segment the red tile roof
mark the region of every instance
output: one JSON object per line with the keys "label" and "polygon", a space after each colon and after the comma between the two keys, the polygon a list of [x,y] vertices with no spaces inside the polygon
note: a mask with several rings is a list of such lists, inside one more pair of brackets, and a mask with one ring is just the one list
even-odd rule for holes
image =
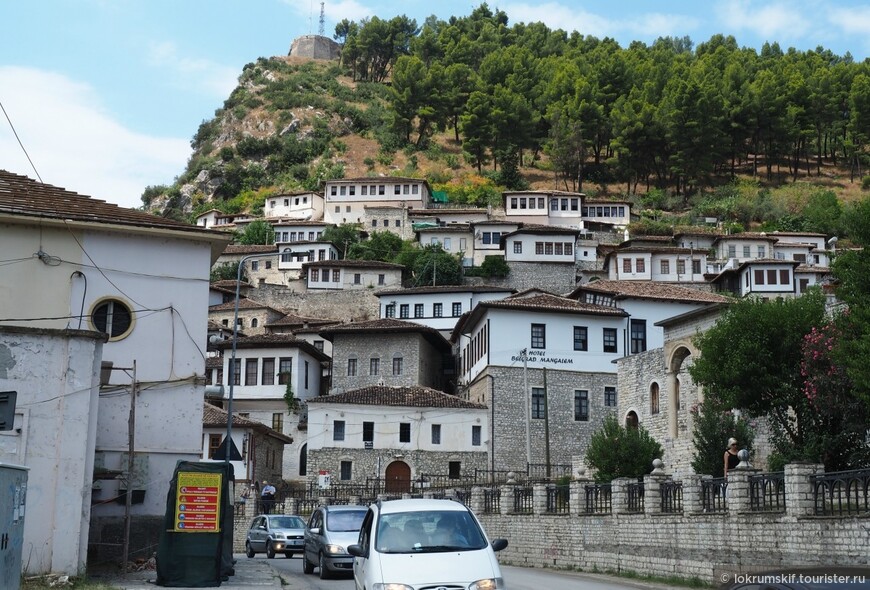
{"label": "red tile roof", "polygon": [[[293,442],[292,437],[280,433],[259,422],[253,421],[234,414],[232,421],[233,428],[244,428],[253,430],[282,441],[288,444]],[[203,427],[215,427],[226,426],[228,419],[228,414],[225,410],[204,401],[203,420]]]}
{"label": "red tile roof", "polygon": [[609,294],[616,299],[631,298],[636,298],[699,303],[724,303],[731,300],[721,295],[697,289],[653,281],[629,281],[599,280],[578,286],[568,297],[577,298],[583,293],[589,292]]}

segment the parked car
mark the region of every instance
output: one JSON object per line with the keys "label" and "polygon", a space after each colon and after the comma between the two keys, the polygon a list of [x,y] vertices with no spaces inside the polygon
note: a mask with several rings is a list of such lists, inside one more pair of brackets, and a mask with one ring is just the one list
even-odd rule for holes
{"label": "parked car", "polygon": [[246,535],[245,547],[247,558],[253,558],[258,553],[265,553],[268,559],[273,559],[277,553],[283,553],[287,558],[291,558],[294,554],[301,554],[304,548],[305,522],[301,517],[293,515],[271,515],[265,514],[254,517]]}
{"label": "parked car", "polygon": [[379,501],[370,506],[361,527],[357,543],[348,547],[348,552],[355,557],[353,571],[356,590],[388,587],[397,590],[416,590],[440,587],[473,590],[493,590],[505,588],[495,552],[504,549],[509,543],[504,539],[495,539],[490,542],[476,517],[463,503],[447,499],[403,499],[388,501]]}
{"label": "parked car", "polygon": [[305,534],[303,562],[303,571],[307,574],[313,573],[315,567],[319,568],[320,579],[328,579],[338,572],[351,573],[353,565],[353,556],[347,553],[347,546],[357,541],[361,524],[367,512],[366,506],[346,505],[328,505],[316,509],[309,519]]}

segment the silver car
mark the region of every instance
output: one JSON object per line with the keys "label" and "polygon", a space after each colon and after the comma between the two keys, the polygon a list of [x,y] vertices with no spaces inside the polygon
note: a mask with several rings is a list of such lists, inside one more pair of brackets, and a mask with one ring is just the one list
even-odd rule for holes
{"label": "silver car", "polygon": [[258,553],[265,553],[268,559],[273,559],[277,553],[282,553],[288,558],[297,553],[301,554],[304,548],[305,522],[301,517],[292,515],[259,515],[253,519],[247,532],[245,547],[247,557],[252,558]]}
{"label": "silver car", "polygon": [[315,567],[319,568],[320,579],[329,578],[340,571],[351,575],[354,558],[347,551],[347,546],[357,542],[361,524],[367,512],[367,506],[345,505],[328,505],[316,509],[310,517],[305,533],[305,551],[303,557],[303,571],[307,574],[313,573]]}

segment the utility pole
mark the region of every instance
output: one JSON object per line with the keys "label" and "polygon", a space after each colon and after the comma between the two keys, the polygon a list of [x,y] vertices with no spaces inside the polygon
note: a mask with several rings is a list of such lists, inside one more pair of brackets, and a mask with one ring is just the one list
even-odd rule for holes
{"label": "utility pole", "polygon": [[523,357],[523,396],[525,412],[526,455],[527,461],[527,471],[530,464],[531,464],[531,448],[530,425],[531,416],[530,403],[530,399],[528,387],[527,368],[527,349],[525,348],[520,351]]}
{"label": "utility pole", "polygon": [[128,446],[127,469],[127,487],[125,497],[124,529],[123,550],[123,571],[125,576],[128,571],[130,538],[132,496],[133,492],[135,443],[135,418],[137,387],[136,361],[134,359],[132,370],[131,398],[128,422]]}
{"label": "utility pole", "polygon": [[545,439],[545,452],[546,474],[547,478],[549,479],[551,475],[550,445],[549,422],[548,394],[547,379],[547,370],[544,366],[543,371],[544,401],[544,417]]}

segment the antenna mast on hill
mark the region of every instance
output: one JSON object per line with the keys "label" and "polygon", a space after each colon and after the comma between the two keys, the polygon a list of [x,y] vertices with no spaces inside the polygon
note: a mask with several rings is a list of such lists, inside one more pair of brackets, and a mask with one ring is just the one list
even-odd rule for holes
{"label": "antenna mast on hill", "polygon": [[325,2],[322,1],[320,4],[319,28],[319,36],[324,36],[325,30]]}

